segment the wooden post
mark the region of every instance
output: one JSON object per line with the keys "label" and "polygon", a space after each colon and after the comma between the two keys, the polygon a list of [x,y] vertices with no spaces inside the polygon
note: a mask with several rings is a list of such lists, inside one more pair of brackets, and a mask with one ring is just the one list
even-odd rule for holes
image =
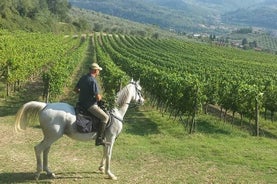
{"label": "wooden post", "polygon": [[259,136],[259,109],[258,100],[256,97],[255,102],[255,118],[256,132],[256,136]]}
{"label": "wooden post", "polygon": [[260,93],[256,96],[255,101],[255,118],[256,132],[256,136],[259,136],[259,107],[260,99],[261,101],[263,97],[263,93]]}

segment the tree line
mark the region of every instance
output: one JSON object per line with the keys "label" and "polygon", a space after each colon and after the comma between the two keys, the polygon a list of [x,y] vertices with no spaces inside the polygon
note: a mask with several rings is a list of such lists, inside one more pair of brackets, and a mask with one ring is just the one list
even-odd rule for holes
{"label": "tree line", "polygon": [[47,32],[53,32],[58,27],[57,24],[61,22],[68,24],[67,26],[74,30],[71,18],[68,13],[71,8],[71,4],[66,0],[16,0],[10,1],[12,0],[2,0],[0,3],[0,28],[5,29],[12,30],[10,31],[17,30],[24,30],[34,32],[32,31]]}
{"label": "tree line", "polygon": [[11,18],[10,16],[14,15],[12,14],[14,13],[21,16],[22,17],[27,17],[33,19],[35,19],[43,13],[49,13],[55,16],[61,21],[62,21],[66,20],[68,11],[71,7],[71,4],[66,1],[68,0],[58,0],[60,1],[52,0],[12,0],[14,1],[6,0],[2,0],[0,3],[0,9],[1,17],[4,18]]}

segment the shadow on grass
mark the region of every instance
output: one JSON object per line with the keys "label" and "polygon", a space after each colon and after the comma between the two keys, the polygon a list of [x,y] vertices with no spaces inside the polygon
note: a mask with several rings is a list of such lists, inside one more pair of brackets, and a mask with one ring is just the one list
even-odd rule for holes
{"label": "shadow on grass", "polygon": [[21,172],[17,173],[0,173],[0,182],[3,183],[27,183],[34,182],[34,183],[36,182],[34,173],[28,172]]}
{"label": "shadow on grass", "polygon": [[104,175],[99,172],[70,172],[56,173],[56,178],[51,178],[44,173],[41,174],[38,182],[35,179],[35,174],[31,172],[19,172],[17,173],[0,173],[0,182],[1,184],[3,183],[7,184],[11,183],[53,183],[53,180],[62,180],[71,179],[75,180],[88,178],[92,178],[92,175],[98,174],[100,175]]}
{"label": "shadow on grass", "polygon": [[[216,126],[218,125],[215,123],[211,123],[211,121],[203,120],[201,120],[197,122],[197,129],[196,131],[207,134],[219,134],[230,135],[234,133],[234,130],[231,128],[226,128],[229,126],[224,127],[224,123],[222,120],[221,125]],[[235,123],[237,122],[233,123],[232,122],[231,126],[236,127],[239,131],[239,129],[249,133],[249,135],[255,136],[255,126],[246,122],[242,125],[239,123]],[[277,136],[270,132],[261,128],[260,129],[260,137],[265,137],[273,139],[277,139]],[[226,124],[231,122],[225,122]]]}
{"label": "shadow on grass", "polygon": [[124,124],[125,132],[131,134],[143,136],[145,135],[156,134],[160,133],[158,129],[158,127],[156,123],[150,119],[145,117],[142,112],[138,111],[138,109],[134,108],[136,109],[130,109],[127,116],[124,120],[123,126]]}
{"label": "shadow on grass", "polygon": [[11,115],[15,115],[16,113],[23,104],[29,101],[38,100],[41,95],[43,90],[42,91],[43,87],[41,81],[37,82],[29,82],[25,85],[24,86],[24,90],[23,88],[16,92],[12,93],[12,96],[6,97],[5,101],[4,99],[1,99],[0,104],[0,117],[8,116]]}
{"label": "shadow on grass", "polygon": [[202,120],[197,122],[197,131],[198,131],[202,133],[209,134],[217,134],[230,135],[232,132],[232,130],[225,129],[219,126],[214,125],[216,124],[209,123],[211,122],[204,120]]}
{"label": "shadow on grass", "polygon": [[[256,128],[253,122],[251,123],[250,124],[249,119],[245,119],[241,120],[241,118],[237,116],[234,117],[230,114],[221,115],[222,112],[221,111],[218,107],[211,105],[210,107],[209,105],[208,111],[209,115],[220,118],[221,123],[228,123],[232,125],[232,126],[249,133],[249,135],[255,136],[256,132]],[[201,125],[200,126],[198,129],[204,132],[205,133],[218,133],[219,129],[215,126],[207,121],[202,121],[204,122],[199,122],[197,126]],[[268,130],[265,129],[260,126],[259,129],[260,135],[258,136],[263,137],[265,137],[273,139],[277,139],[277,135],[276,135]],[[230,134],[233,131],[231,130],[229,131],[227,130]],[[225,122],[224,120],[225,117]]]}

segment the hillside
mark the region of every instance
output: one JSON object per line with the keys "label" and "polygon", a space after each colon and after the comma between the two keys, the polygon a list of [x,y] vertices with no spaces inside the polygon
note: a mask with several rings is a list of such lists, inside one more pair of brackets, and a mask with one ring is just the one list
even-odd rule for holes
{"label": "hillside", "polygon": [[[237,0],[229,1],[207,0],[176,0],[172,1],[166,0],[146,0],[142,1],[128,0],[120,0],[116,1],[108,0],[104,1],[90,0],[85,1],[77,0],[69,0],[73,5],[79,7],[96,11],[142,23],[145,23],[157,25],[164,29],[173,29],[179,32],[195,32],[222,33],[231,31],[227,29],[232,29],[233,25],[256,26],[271,29],[276,29],[276,8],[274,8],[274,1],[270,0],[249,0],[243,1]],[[265,17],[272,17],[272,19],[265,20]]]}
{"label": "hillside", "polygon": [[139,1],[131,0],[127,1],[121,0],[115,2],[111,0],[105,1],[93,1],[95,0],[88,1],[70,0],[71,4],[75,6],[96,11],[115,16],[127,19],[138,22],[156,25],[164,29],[174,29],[180,32],[187,31],[191,32],[196,31],[201,31],[207,30],[197,24],[204,22],[211,25],[215,22],[211,21],[217,17],[208,9],[203,7],[199,7],[188,4],[180,0],[170,1],[170,3],[165,2],[163,3],[158,3],[154,1]]}
{"label": "hillside", "polygon": [[222,18],[225,23],[232,24],[248,25],[257,27],[261,27],[269,29],[277,29],[277,5],[273,6],[268,6],[256,7],[244,9],[239,9],[235,11],[231,12],[229,12],[223,15]]}
{"label": "hillside", "polygon": [[75,20],[76,24],[84,22],[86,26],[86,30],[83,30],[83,32],[101,32],[118,34],[135,35],[139,36],[156,38],[173,37],[177,37],[179,36],[175,33],[164,30],[154,25],[144,24],[117,17],[112,16],[98,12],[97,12],[90,10],[82,9],[74,7],[73,6],[69,13],[69,17],[70,16],[72,20]]}
{"label": "hillside", "polygon": [[6,29],[11,31],[18,30],[22,30],[30,32],[73,32],[77,29],[71,20],[69,20],[68,13],[71,7],[67,0],[53,1],[42,0],[38,1],[34,1],[30,0],[23,1],[15,0],[17,1],[4,0],[0,0],[0,29]]}
{"label": "hillside", "polygon": [[80,32],[101,32],[123,34],[135,35],[159,38],[160,37],[167,37],[172,36],[176,37],[176,34],[165,31],[154,25],[136,23],[129,20],[111,16],[98,12],[81,9],[72,6],[67,0],[57,1],[49,1],[45,0],[37,1],[14,1],[4,0],[0,2],[0,28],[11,31],[22,30],[29,32],[50,32],[68,34],[74,34]]}

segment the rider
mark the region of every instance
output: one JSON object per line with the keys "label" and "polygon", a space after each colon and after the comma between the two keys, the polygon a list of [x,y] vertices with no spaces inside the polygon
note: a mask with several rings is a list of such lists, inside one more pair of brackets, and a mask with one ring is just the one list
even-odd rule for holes
{"label": "rider", "polygon": [[92,64],[89,69],[89,73],[81,77],[78,82],[74,90],[75,92],[79,93],[79,101],[80,105],[87,109],[87,110],[95,116],[100,119],[101,123],[99,129],[97,133],[97,136],[95,144],[97,146],[101,145],[105,145],[104,138],[104,134],[106,125],[108,121],[109,117],[97,104],[102,98],[98,84],[96,78],[100,73],[102,69],[97,63],[92,63]]}

